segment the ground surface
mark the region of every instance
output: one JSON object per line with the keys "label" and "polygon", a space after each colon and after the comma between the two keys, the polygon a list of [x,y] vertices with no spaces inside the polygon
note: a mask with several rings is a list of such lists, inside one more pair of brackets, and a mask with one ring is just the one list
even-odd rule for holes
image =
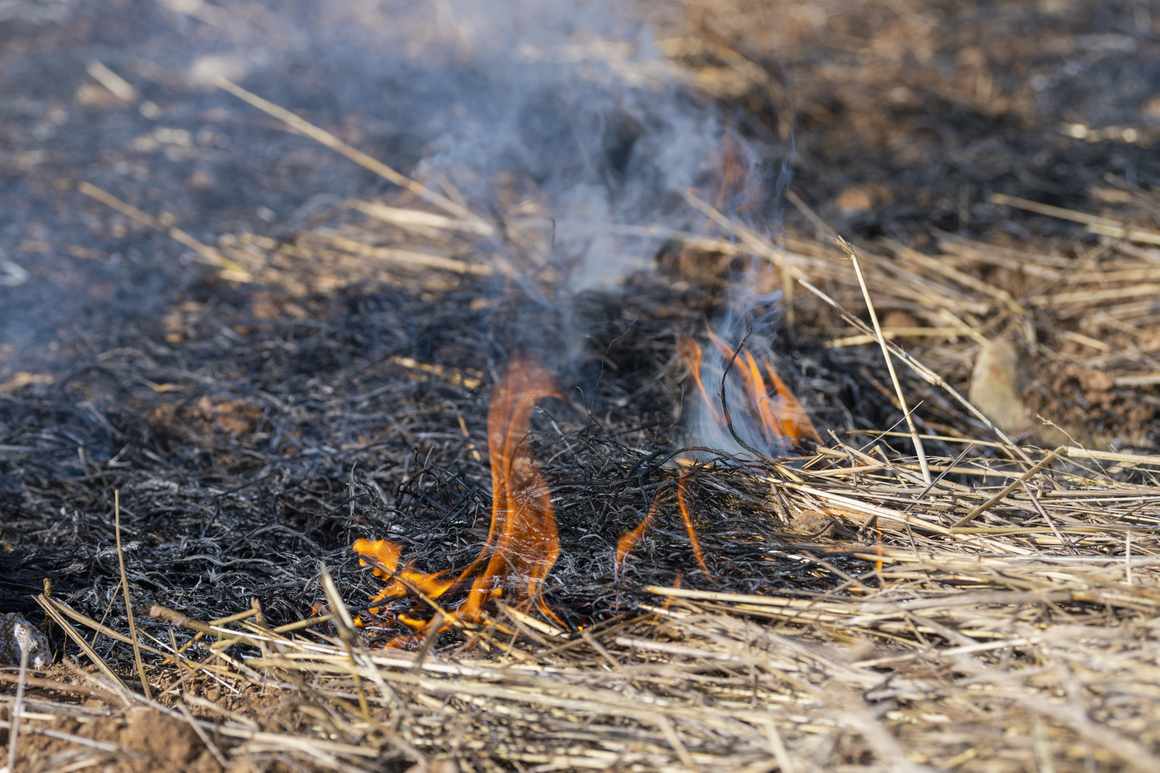
{"label": "ground surface", "polygon": [[[7,5],[0,41],[0,609],[45,618],[31,598],[51,579],[53,598],[127,635],[112,517],[113,490],[120,490],[123,550],[138,623],[166,649],[169,626],[143,616],[156,603],[208,621],[260,606],[269,626],[294,623],[324,604],[318,562],[328,562],[350,607],[362,607],[377,583],[357,568],[349,549],[357,537],[393,536],[430,571],[469,563],[488,531],[487,399],[513,345],[555,354],[559,379],[578,389],[535,422],[560,517],[564,556],[548,595],[584,627],[613,620],[639,602],[613,581],[613,550],[674,477],[656,460],[682,440],[677,334],[697,335],[722,302],[725,249],[676,240],[648,246],[645,268],[619,290],[544,302],[534,281],[514,288],[502,277],[406,266],[342,248],[336,237],[470,263],[489,253],[522,254],[522,218],[543,225],[563,190],[633,191],[635,169],[681,168],[684,159],[643,157],[649,132],[618,124],[635,95],[602,114],[598,156],[557,191],[551,175],[589,147],[551,144],[573,121],[567,110],[523,113],[521,172],[470,186],[454,173],[471,126],[493,131],[486,105],[522,83],[518,71],[410,63],[410,52],[441,36],[370,4],[225,4],[83,1]],[[806,273],[864,319],[864,303],[827,239],[831,228],[863,248],[886,326],[963,395],[985,340],[1008,340],[1023,364],[1010,401],[1055,423],[1061,436],[1017,419],[1011,432],[1026,442],[1157,453],[1160,252],[1153,243],[1090,234],[1078,223],[997,203],[995,193],[1101,216],[1146,232],[1160,228],[1160,10],[1145,2],[725,2],[641,4],[657,53],[626,68],[665,62],[666,126],[703,114],[729,128],[707,197],[799,255]],[[233,736],[206,738],[166,713],[106,710],[101,700],[56,715],[42,687],[44,726],[114,746],[101,750],[46,735],[21,735],[17,769],[46,770],[80,748],[129,770],[334,769],[335,748],[295,757],[250,739],[243,755]],[[874,565],[851,547],[821,569],[764,565],[751,537],[768,529],[816,531],[748,507],[763,496],[745,476],[698,489],[723,515],[706,533],[719,581],[697,577],[679,520],[662,527],[636,584],[690,582],[738,592],[829,591]],[[858,332],[800,289],[774,354],[819,427],[839,433],[898,428],[890,380],[874,348],[831,344]],[[418,199],[212,85],[223,74],[403,172],[425,171],[511,229],[484,248],[460,232],[372,225],[337,207],[350,198],[416,208]],[[275,691],[231,693],[236,683],[176,672],[151,660],[156,688],[203,720],[241,717],[261,730],[293,737],[329,710]],[[808,765],[895,769],[887,753],[911,742],[900,719],[895,742],[877,737],[869,724],[794,749]],[[81,192],[85,181],[232,257],[266,263],[240,283],[174,238]],[[908,374],[924,431],[994,439],[973,416]],[[1088,725],[1058,721],[1072,731],[1055,769],[1130,769]],[[677,231],[709,230],[688,212],[670,221],[670,189],[611,199],[610,211],[640,213]],[[908,247],[980,280],[949,293],[935,269],[901,290]],[[463,729],[459,766],[509,767],[502,739],[490,746]],[[136,684],[130,649],[82,626],[93,647],[130,686]],[[62,652],[91,670],[88,659],[56,629],[57,664],[43,677],[72,685],[78,678]],[[417,729],[367,768],[400,770],[417,761]],[[1022,757],[1013,752],[996,770],[1042,763],[1047,724],[1033,726]],[[849,544],[874,545],[873,530],[811,514]],[[1147,719],[1114,727],[1157,754],[1156,725]],[[622,42],[624,24],[586,9],[576,17]],[[1134,630],[1148,642],[1154,620],[1141,600]],[[692,753],[728,760],[731,746],[706,742]],[[1155,485],[1139,471],[1118,469],[1108,479]],[[470,158],[506,159],[501,137]],[[971,712],[952,701],[940,708],[968,726]],[[327,739],[354,739],[337,713]],[[422,705],[434,713],[454,699],[436,691]],[[929,451],[952,458],[962,447],[938,441]],[[460,754],[434,741],[431,756]]]}

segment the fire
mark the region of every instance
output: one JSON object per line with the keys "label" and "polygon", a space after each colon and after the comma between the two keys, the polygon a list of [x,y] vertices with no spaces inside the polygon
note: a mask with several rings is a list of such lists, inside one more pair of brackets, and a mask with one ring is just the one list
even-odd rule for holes
{"label": "fire", "polygon": [[[692,430],[692,444],[726,449],[739,445],[767,456],[784,449],[787,444],[808,440],[821,443],[821,439],[800,403],[779,377],[768,358],[755,356],[746,346],[736,351],[710,330],[709,336],[720,357],[708,362],[700,346],[692,338],[684,337],[677,342],[677,352],[691,373],[698,402],[694,410],[697,421]],[[682,465],[676,487],[676,500],[698,565],[707,575],[709,571],[693,522],[688,466]],[[628,555],[639,543],[656,517],[657,508],[664,498],[658,493],[642,522],[619,540],[616,556],[616,576],[620,579]],[[731,401],[727,414],[719,395],[712,393],[706,384],[719,384],[727,366],[731,368],[725,378],[726,394]],[[753,441],[741,443],[731,437],[728,427],[729,422]]]}
{"label": "fire", "polygon": [[[444,604],[447,616],[443,624],[483,622],[487,601],[502,597],[515,608],[533,609],[563,625],[542,598],[543,583],[559,555],[559,540],[550,493],[540,469],[527,446],[527,429],[536,403],[545,397],[560,396],[550,375],[537,364],[517,359],[493,392],[488,410],[488,443],[493,491],[492,516],[487,540],[476,559],[454,579],[447,579],[448,572],[430,574],[398,568],[401,546],[382,540],[358,540],[353,547],[363,565],[372,565],[376,575],[392,581],[370,602],[375,605],[419,592],[432,602],[467,587],[467,596],[453,605]],[[398,614],[397,619],[417,628],[426,624]],[[372,615],[380,611],[378,606],[371,606]]]}
{"label": "fire", "polygon": [[615,574],[618,581],[623,574],[625,562],[629,553],[638,543],[653,521],[657,509],[663,497],[658,493],[649,508],[645,517],[634,530],[623,535],[618,542],[615,564]]}
{"label": "fire", "polygon": [[[543,599],[543,585],[559,555],[560,545],[550,493],[540,468],[528,449],[527,430],[537,401],[560,394],[548,372],[534,363],[516,359],[491,396],[488,413],[488,443],[493,493],[491,520],[488,536],[476,559],[454,578],[449,571],[430,573],[415,571],[409,564],[400,568],[402,546],[385,540],[358,539],[353,550],[388,583],[371,601],[370,613],[378,615],[389,602],[411,598],[411,607],[392,618],[415,629],[486,623],[487,602],[501,598],[516,608],[535,612],[567,628]],[[729,422],[755,430],[760,453],[770,454],[790,443],[805,439],[822,442],[802,407],[777,374],[768,357],[754,355],[746,346],[735,351],[710,331],[717,357],[706,358],[695,340],[686,337],[678,342],[678,352],[691,371],[700,407],[719,431]],[[710,572],[694,527],[688,468],[682,465],[676,485],[676,504],[685,523],[696,562],[704,573]],[[627,556],[638,544],[668,496],[658,493],[641,524],[618,541],[615,566],[618,579],[622,574]],[[726,393],[731,396],[728,413],[708,387],[724,373],[727,366]],[[413,637],[402,637],[390,643],[403,645]],[[697,436],[695,441],[712,444]]]}
{"label": "fire", "polygon": [[[687,483],[689,470],[683,466],[680,470],[677,486],[677,503],[686,526],[695,558],[702,571],[708,574],[709,570],[692,522],[691,509],[688,503],[689,496]],[[654,499],[645,517],[634,530],[623,535],[618,543],[616,555],[615,568],[617,580],[623,575],[625,562],[629,553],[633,550],[647,531],[653,520],[657,509],[663,497],[659,494]]]}
{"label": "fire", "polygon": [[[727,393],[744,395],[741,405],[729,404],[733,424],[755,429],[761,439],[756,450],[767,454],[774,449],[781,449],[784,445],[781,441],[799,442],[806,439],[821,444],[821,439],[801,404],[780,378],[769,359],[763,355],[759,360],[746,346],[736,351],[710,330],[709,337],[724,363],[712,369],[707,365],[701,348],[694,339],[684,337],[678,343],[678,352],[690,371],[700,398],[700,409],[707,412],[718,430],[728,432],[727,422],[719,395],[711,395],[704,381],[713,377],[719,386],[724,367],[733,364],[726,379]],[[706,438],[694,437],[694,443],[712,444]],[[740,421],[733,412],[741,408],[744,412]]]}
{"label": "fire", "polygon": [[681,468],[677,492],[678,505],[687,530],[695,557],[700,568],[707,574],[709,570],[704,558],[692,521],[691,512],[688,502],[688,489],[687,485],[688,473],[688,468]]}
{"label": "fire", "polygon": [[477,618],[485,601],[509,588],[517,607],[533,604],[545,615],[558,620],[542,600],[542,585],[559,553],[559,542],[554,513],[546,483],[526,444],[526,435],[533,407],[543,397],[560,396],[549,374],[537,365],[516,360],[491,397],[488,416],[488,442],[493,488],[492,520],[487,541],[479,556],[461,576],[461,582],[486,562],[486,568],[474,581],[462,613]]}

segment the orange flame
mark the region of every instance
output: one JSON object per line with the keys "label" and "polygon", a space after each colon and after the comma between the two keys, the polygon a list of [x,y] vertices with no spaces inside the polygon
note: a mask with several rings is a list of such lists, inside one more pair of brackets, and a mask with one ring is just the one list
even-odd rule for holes
{"label": "orange flame", "polygon": [[[768,358],[763,356],[759,362],[746,346],[736,352],[710,330],[710,339],[726,363],[734,363],[728,378],[739,380],[747,400],[744,409],[759,427],[767,447],[775,445],[778,440],[800,441],[806,439],[821,444],[821,439],[801,404],[780,378]],[[719,427],[725,428],[725,420],[719,406],[721,401],[715,396],[711,397],[703,381],[704,368],[702,350],[695,340],[685,337],[678,342],[678,352],[690,370],[702,402],[702,407],[710,412]]]}
{"label": "orange flame", "polygon": [[615,564],[615,576],[618,580],[624,574],[625,562],[630,551],[632,551],[639,542],[651,524],[658,506],[662,498],[658,492],[649,508],[645,517],[634,530],[623,535],[618,542]]}
{"label": "orange flame", "polygon": [[486,569],[473,583],[463,614],[476,619],[486,599],[502,594],[504,587],[510,587],[517,607],[534,603],[542,613],[559,621],[542,600],[542,585],[559,554],[559,539],[549,491],[537,463],[532,459],[526,444],[526,435],[534,405],[543,397],[560,396],[549,373],[533,363],[516,360],[493,394],[489,404],[488,421],[488,439],[493,489],[492,519],[487,541],[479,556],[461,577],[461,582],[486,560]]}
{"label": "orange flame", "polygon": [[685,523],[695,557],[702,571],[708,574],[709,570],[707,566],[693,525],[689,507],[687,503],[687,488],[686,484],[688,473],[687,468],[682,467],[680,471],[677,494],[679,508]]}
{"label": "orange flame", "polygon": [[[541,398],[560,395],[548,373],[537,364],[515,359],[491,396],[488,414],[488,442],[493,490],[492,518],[487,539],[477,558],[454,580],[445,579],[446,572],[433,574],[398,569],[401,546],[385,541],[358,540],[353,547],[363,565],[373,564],[375,575],[393,580],[370,603],[405,597],[415,589],[432,601],[471,583],[467,595],[456,607],[450,607],[445,624],[483,622],[486,602],[504,595],[514,607],[534,607],[546,616],[563,625],[542,598],[543,583],[559,555],[559,539],[547,483],[527,447],[526,436],[533,408]],[[397,619],[415,628],[426,625],[399,614]],[[371,614],[378,614],[379,607],[372,607]]]}
{"label": "orange flame", "polygon": [[683,336],[677,340],[677,354],[684,361],[692,376],[701,398],[701,405],[708,410],[719,425],[724,426],[725,421],[717,407],[716,401],[711,397],[704,384],[701,377],[703,358],[703,353],[699,344],[691,337]]}
{"label": "orange flame", "polygon": [[[725,364],[732,362],[733,366],[728,377],[740,386],[746,403],[743,407],[749,421],[758,425],[765,450],[775,448],[781,440],[797,441],[809,439],[820,444],[820,438],[800,403],[777,374],[768,358],[761,357],[760,361],[744,346],[737,353],[710,330],[709,335]],[[705,384],[706,379],[712,377],[712,370],[707,367],[702,349],[693,338],[683,337],[677,341],[677,352],[691,373],[699,400],[699,409],[707,411],[715,430],[719,433],[726,430],[726,421],[719,397],[710,393]],[[679,474],[676,496],[678,508],[686,527],[695,558],[702,571],[708,574],[709,570],[693,523],[688,484],[689,468],[682,466]],[[658,494],[641,523],[632,531],[623,535],[619,541],[616,556],[616,575],[618,579],[622,576],[626,558],[641,540],[653,521],[659,504],[663,498]],[[704,443],[704,438],[694,438],[695,443]]]}
{"label": "orange flame", "polygon": [[[650,527],[662,498],[659,494],[654,499],[645,517],[634,530],[623,535],[618,542],[615,566],[615,575],[618,580],[623,574],[627,556],[636,546]],[[709,571],[692,521],[691,510],[688,504],[688,491],[687,487],[688,471],[687,467],[681,467],[677,487],[677,502],[688,533],[695,558],[702,571],[708,575]]]}

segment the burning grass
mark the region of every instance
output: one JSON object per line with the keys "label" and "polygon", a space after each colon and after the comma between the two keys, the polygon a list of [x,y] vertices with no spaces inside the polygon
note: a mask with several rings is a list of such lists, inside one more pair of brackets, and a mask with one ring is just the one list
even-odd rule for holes
{"label": "burning grass", "polygon": [[[1152,692],[1160,586],[1156,572],[1157,488],[1113,482],[1092,461],[1028,473],[1018,463],[932,457],[931,470],[948,475],[930,488],[918,481],[916,459],[838,444],[787,473],[771,468],[727,472],[699,467],[686,474],[739,505],[760,490],[790,520],[819,511],[838,522],[838,538],[815,541],[770,529],[749,537],[763,542],[741,560],[737,533],[706,529],[705,545],[719,590],[676,584],[636,586],[621,575],[619,613],[567,636],[542,634],[519,609],[500,603],[469,639],[426,637],[419,651],[368,646],[354,630],[333,582],[324,582],[333,614],[301,625],[273,626],[255,609],[226,621],[199,623],[158,608],[150,614],[176,622],[175,634],[204,636],[202,654],[186,648],[175,664],[163,638],[148,676],[160,694],[151,702],[116,675],[85,675],[89,688],[40,680],[25,701],[23,731],[65,740],[90,763],[127,757],[125,744],[85,742],[87,728],[173,717],[210,741],[191,747],[237,760],[290,761],[322,769],[369,769],[417,763],[471,769],[517,764],[536,769],[771,769],[941,769],[971,763],[1012,771],[1051,760],[1058,769],[1154,769],[1156,695]],[[125,642],[124,634],[75,615],[65,603],[41,596],[41,604],[70,632],[99,631]],[[228,711],[259,691],[282,702],[282,710],[258,721]],[[954,523],[1008,487],[1008,479],[1021,486],[990,505],[978,526],[956,529]],[[86,706],[49,698],[49,690],[90,694],[95,687],[110,703]],[[770,583],[758,594],[741,590],[758,576]],[[659,521],[676,515],[649,509]]]}
{"label": "burning grass", "polygon": [[[506,325],[507,308],[469,310],[473,287],[422,302],[339,296],[315,308],[313,339],[297,323],[246,321],[277,356],[251,360],[255,347],[204,334],[192,315],[181,347],[202,362],[183,372],[123,351],[104,359],[102,373],[67,388],[119,384],[137,415],[113,414],[114,429],[136,439],[82,491],[121,489],[129,538],[122,551],[136,606],[153,609],[138,621],[150,699],[136,680],[112,562],[104,583],[115,617],[102,623],[84,591],[58,591],[38,598],[71,659],[26,684],[19,711],[18,764],[31,770],[143,760],[155,752],[142,739],[162,732],[185,739],[180,765],[360,770],[552,769],[899,770],[965,767],[1152,770],[1157,763],[1156,678],[1158,458],[1061,447],[1052,452],[974,436],[925,435],[929,485],[901,433],[881,430],[818,433],[818,448],[797,458],[719,457],[679,464],[653,449],[675,449],[674,398],[705,398],[680,356],[692,350],[672,329],[695,335],[704,320],[651,285],[615,298],[592,295],[586,310],[621,398],[608,399],[602,423],[568,402],[536,401],[558,393],[544,370],[514,359],[488,393],[469,383],[488,370],[489,324]],[[204,572],[206,546],[164,536],[184,532],[142,517],[184,502],[215,509],[236,549],[213,557],[218,588],[248,587],[256,602],[224,618],[232,601],[191,591]],[[436,319],[445,307],[460,308],[454,324],[431,322],[424,333],[437,352],[457,353],[421,369],[390,333],[408,319]],[[51,393],[6,396],[33,424],[5,441],[65,461],[34,428],[56,405]],[[204,493],[187,490],[149,456],[151,448],[180,449],[220,481]],[[262,402],[204,401],[199,390],[240,372],[261,385]],[[283,370],[305,352],[335,365],[327,391]],[[254,491],[286,512],[315,512],[295,534],[271,528]],[[877,357],[840,360],[841,346],[820,374],[837,382],[848,363],[885,380]],[[954,409],[932,383],[902,374],[902,384],[940,411]],[[215,420],[146,408],[159,402],[214,407]],[[359,545],[374,566],[359,568],[344,546],[355,536],[390,539]],[[767,401],[793,394],[781,378],[759,370]],[[257,587],[253,568],[226,564],[248,550],[272,577]],[[313,587],[328,613],[306,617],[301,589]],[[415,458],[407,439],[435,430],[423,459]],[[326,454],[346,460],[331,473],[310,472]],[[625,305],[644,298],[631,328],[621,325]],[[255,431],[234,432],[231,414],[245,415]],[[116,554],[92,549],[93,572]],[[760,416],[761,395],[735,413]],[[101,424],[80,424],[95,448]],[[375,573],[391,573],[396,584],[383,589]],[[881,391],[879,409],[889,416],[889,390]],[[321,559],[333,568],[311,579]]]}
{"label": "burning grass", "polygon": [[[432,575],[397,569],[401,546],[381,540],[360,539],[353,547],[363,565],[373,565],[375,575],[395,580],[370,602],[386,606],[390,601],[416,592],[435,614],[430,624],[421,624],[396,613],[393,618],[416,628],[427,628],[427,636],[434,636],[453,625],[486,623],[483,615],[485,605],[500,598],[520,609],[532,609],[564,626],[543,600],[543,584],[559,554],[559,541],[549,488],[527,446],[527,432],[532,410],[541,398],[560,396],[549,374],[536,363],[514,359],[490,399],[488,413],[488,442],[492,487],[492,513],[487,538],[479,555],[455,580],[444,579],[445,572]],[[466,598],[446,612],[433,602],[469,584]],[[368,614],[378,615],[381,607],[371,606]]]}
{"label": "burning grass", "polygon": [[[1125,213],[1046,212],[1085,221],[1092,233],[1064,249],[1001,246],[932,229],[923,251],[890,239],[857,242],[857,267],[828,239],[832,228],[793,191],[789,199],[822,240],[791,230],[778,246],[733,222],[690,191],[697,227],[616,226],[664,242],[661,277],[629,279],[618,294],[553,295],[552,270],[535,259],[550,253],[555,233],[534,196],[503,211],[504,250],[486,239],[497,227],[288,113],[292,127],[408,191],[382,200],[345,200],[281,241],[241,231],[210,246],[93,185],[79,190],[192,248],[213,270],[189,300],[152,328],[78,332],[67,373],[19,373],[0,385],[5,543],[0,582],[43,608],[60,662],[43,674],[5,673],[1,723],[15,769],[226,770],[740,770],[1160,770],[1159,490],[1154,428],[1154,232]],[[1059,419],[1004,431],[962,399],[977,347],[1003,336],[1017,339],[1034,374],[1019,409]],[[724,270],[744,259],[762,265],[762,290],[785,294],[785,335],[769,348],[704,325],[721,306]],[[541,365],[509,354],[513,328],[541,330],[540,350],[568,339],[557,307],[567,300],[590,334],[564,391]],[[687,430],[693,406],[712,419],[713,440]],[[884,319],[867,325],[855,267]],[[493,277],[506,278],[506,297],[485,294]],[[126,592],[138,613],[135,634],[126,619]],[[278,117],[280,108],[256,98],[246,101]],[[1038,206],[1001,196],[995,206]],[[894,430],[912,412],[913,431]]]}

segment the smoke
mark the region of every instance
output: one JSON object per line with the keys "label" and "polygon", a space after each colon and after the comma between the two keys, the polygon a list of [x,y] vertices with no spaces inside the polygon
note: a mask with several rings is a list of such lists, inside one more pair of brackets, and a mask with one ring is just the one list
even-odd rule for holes
{"label": "smoke", "polygon": [[[773,342],[780,332],[782,291],[772,287],[777,278],[769,262],[755,257],[745,263],[730,280],[728,300],[711,325],[710,336],[715,343],[706,350],[700,366],[699,380],[712,395],[708,401],[702,393],[687,402],[686,440],[689,445],[715,450],[707,456],[704,452],[692,453],[693,458],[713,458],[718,451],[727,457],[754,456],[776,457],[790,452],[794,443],[809,436],[797,434],[809,421],[794,398],[787,395],[774,366]],[[763,178],[753,157],[741,174],[742,183],[735,197],[741,201],[735,211],[741,211],[756,194],[754,181]],[[792,177],[792,145],[791,152],[782,162],[774,183],[774,206],[778,204]],[[745,371],[750,358],[763,373],[759,375]],[[764,387],[765,395],[755,394],[754,382]],[[764,408],[772,409],[773,427]],[[765,220],[766,236],[774,236]],[[756,223],[750,228],[760,232]]]}
{"label": "smoke", "polygon": [[454,93],[441,95],[442,110],[433,117],[427,154],[416,167],[417,176],[431,180],[445,176],[471,203],[484,208],[497,201],[534,202],[544,209],[540,219],[554,219],[554,264],[564,271],[569,289],[610,288],[623,275],[649,267],[662,239],[629,234],[631,225],[686,227],[691,219],[682,199],[683,190],[713,184],[725,130],[713,107],[682,92],[656,50],[649,27],[622,19],[605,3],[463,2],[441,4],[447,47],[441,52]]}
{"label": "smoke", "polygon": [[[355,127],[358,147],[503,224],[503,237],[485,248],[515,261],[532,255],[558,279],[551,302],[564,320],[566,360],[579,353],[581,332],[571,327],[569,297],[589,289],[611,289],[627,275],[651,268],[670,231],[702,231],[706,221],[684,202],[690,188],[760,232],[777,221],[777,190],[785,180],[757,145],[744,140],[712,103],[684,87],[681,72],[657,50],[653,30],[620,4],[601,0],[345,0],[200,3],[196,0],[165,0],[145,6],[146,13],[82,5],[69,13],[92,14],[98,30],[122,30],[132,18],[134,33],[113,49],[98,39],[52,53],[61,71],[59,108],[46,103],[43,111],[67,121],[54,138],[29,142],[49,160],[28,177],[37,190],[49,191],[57,178],[86,179],[152,210],[167,209],[181,228],[212,245],[224,231],[271,232],[310,209],[311,202],[390,192],[388,186],[316,148],[320,162],[301,167],[292,186],[269,186],[271,160],[298,151],[302,138],[259,133],[209,116],[247,112],[210,84],[222,74],[322,125]],[[198,267],[174,259],[184,249],[158,234],[122,237],[104,224],[120,217],[84,200],[62,207],[31,199],[17,202],[33,214],[28,225],[12,220],[8,262],[0,264],[0,282],[22,282],[18,292],[31,299],[22,313],[0,312],[0,328],[16,349],[50,339],[68,316],[140,308],[150,314],[169,305],[196,280]],[[85,67],[95,58],[132,82],[144,101],[115,108],[77,107],[68,101],[88,79]],[[141,156],[160,143],[141,140],[177,128],[196,141],[179,148],[160,142],[166,158]],[[12,252],[18,244],[44,244],[42,253]],[[761,287],[761,278],[741,276],[737,287]],[[217,181],[205,194],[196,191],[193,180]],[[36,307],[51,306],[55,313],[38,322]],[[766,303],[738,294],[733,306]],[[77,262],[70,254],[108,255]]]}
{"label": "smoke", "polygon": [[[692,94],[683,84],[678,69],[658,53],[651,27],[624,17],[621,7],[602,2],[488,2],[463,0],[438,4],[434,30],[411,62],[425,62],[437,76],[425,91],[429,113],[421,133],[431,138],[414,174],[435,184],[444,179],[473,206],[486,211],[502,201],[508,214],[526,208],[536,216],[508,224],[517,231],[543,229],[550,219],[553,239],[549,259],[561,279],[553,300],[564,322],[563,365],[568,366],[583,349],[582,333],[573,326],[569,296],[588,289],[613,290],[626,275],[651,269],[669,231],[704,231],[707,223],[685,203],[685,191],[694,190],[732,217],[745,219],[748,228],[771,235],[779,225],[781,194],[791,177],[790,157],[768,159],[726,122],[713,104]],[[717,337],[735,347],[743,338],[762,363],[772,362],[769,343],[777,333],[779,293],[770,285],[768,264],[754,260],[730,278],[729,301],[712,325]],[[687,408],[689,441],[734,453],[779,453],[789,444],[747,428],[745,388],[728,381],[726,392],[739,418],[732,433],[719,421],[721,408],[694,404]],[[718,347],[707,347],[704,379],[720,385],[727,364]]]}

